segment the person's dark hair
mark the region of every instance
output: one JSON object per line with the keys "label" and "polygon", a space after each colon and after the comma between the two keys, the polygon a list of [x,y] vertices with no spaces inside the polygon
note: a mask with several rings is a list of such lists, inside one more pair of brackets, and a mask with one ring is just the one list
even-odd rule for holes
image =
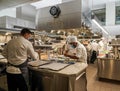
{"label": "person's dark hair", "polygon": [[23,35],[27,33],[29,34],[33,34],[32,33],[28,28],[23,28],[21,31],[21,35]]}

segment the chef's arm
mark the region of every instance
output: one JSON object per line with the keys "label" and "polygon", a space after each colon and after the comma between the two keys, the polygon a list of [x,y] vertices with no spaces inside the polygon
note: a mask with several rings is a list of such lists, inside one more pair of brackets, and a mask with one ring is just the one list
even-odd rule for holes
{"label": "chef's arm", "polygon": [[64,55],[64,56],[69,57],[73,59],[78,59],[80,58],[74,55],[68,55],[67,53],[65,54]]}

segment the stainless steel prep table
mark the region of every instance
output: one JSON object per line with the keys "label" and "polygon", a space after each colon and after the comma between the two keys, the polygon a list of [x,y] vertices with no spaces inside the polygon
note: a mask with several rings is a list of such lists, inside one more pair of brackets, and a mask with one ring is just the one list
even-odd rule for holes
{"label": "stainless steel prep table", "polygon": [[106,58],[99,58],[97,59],[98,67],[98,77],[101,78],[105,78],[115,80],[119,80],[120,82],[120,59]]}
{"label": "stainless steel prep table", "polygon": [[[35,90],[37,87],[38,91],[88,91],[87,90],[87,86],[86,73],[86,69],[88,65],[84,63],[77,63],[70,65],[59,71],[54,71],[46,69],[38,69],[38,67],[35,67],[29,66],[30,73],[31,79],[30,78],[31,84],[31,90],[33,91],[37,91]],[[40,87],[40,90],[39,89]]]}

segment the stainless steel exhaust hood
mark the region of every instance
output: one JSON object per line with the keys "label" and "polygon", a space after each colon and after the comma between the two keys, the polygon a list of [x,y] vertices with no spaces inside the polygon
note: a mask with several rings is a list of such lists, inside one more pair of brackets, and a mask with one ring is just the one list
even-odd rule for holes
{"label": "stainless steel exhaust hood", "polygon": [[4,29],[17,30],[21,30],[21,28],[28,28],[34,30],[36,29],[36,26],[34,22],[29,21],[21,19],[11,17],[7,16],[2,16],[4,17],[0,17],[0,28]]}
{"label": "stainless steel exhaust hood", "polygon": [[[82,10],[81,1],[83,0],[75,0],[65,3],[63,3],[56,6],[59,7],[60,11],[61,11],[60,15],[56,18],[52,15],[50,13],[51,6],[44,8],[39,9],[37,13],[36,24],[37,22],[37,30],[50,30],[65,29],[76,28],[80,28],[81,26],[81,16]],[[53,14],[55,13],[55,9],[53,9]]]}

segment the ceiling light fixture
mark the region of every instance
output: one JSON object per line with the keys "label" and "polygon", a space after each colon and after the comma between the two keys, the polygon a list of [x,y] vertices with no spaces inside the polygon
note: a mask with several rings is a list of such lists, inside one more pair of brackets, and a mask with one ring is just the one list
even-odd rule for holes
{"label": "ceiling light fixture", "polygon": [[98,22],[94,19],[92,19],[92,20],[102,31],[108,35],[108,33]]}

